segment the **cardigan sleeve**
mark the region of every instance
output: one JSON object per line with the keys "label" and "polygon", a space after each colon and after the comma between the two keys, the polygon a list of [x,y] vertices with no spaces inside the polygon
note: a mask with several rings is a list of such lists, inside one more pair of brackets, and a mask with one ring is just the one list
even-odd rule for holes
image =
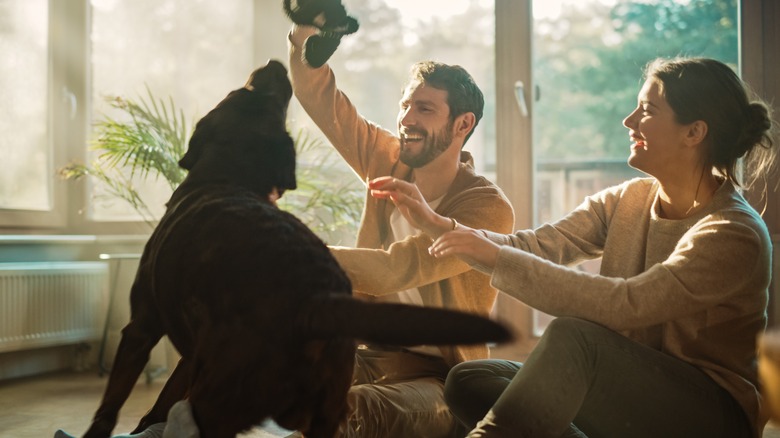
{"label": "cardigan sleeve", "polygon": [[491,239],[500,244],[511,246],[533,254],[557,264],[571,266],[586,260],[596,259],[602,255],[611,221],[618,208],[641,208],[641,205],[637,206],[620,205],[637,202],[630,197],[623,197],[624,193],[632,182],[628,182],[604,190],[586,198],[582,203],[565,217],[551,224],[544,224],[534,230],[520,230],[503,238],[494,235]]}
{"label": "cardigan sleeve", "polygon": [[502,246],[491,280],[492,285],[534,308],[555,316],[572,316],[587,319],[617,330],[626,330],[648,326],[691,315],[741,294],[766,288],[769,282],[767,239],[748,224],[724,218],[711,218],[690,229],[678,243],[669,258],[637,275],[626,278],[610,277],[588,273],[565,267],[522,250],[508,246]]}
{"label": "cardigan sleeve", "polygon": [[394,162],[399,152],[399,140],[393,133],[380,127],[361,116],[349,99],[337,86],[335,76],[328,64],[314,69],[303,61],[302,48],[306,38],[317,31],[315,27],[295,25],[288,36],[290,73],[293,89],[296,97],[306,112],[349,165],[357,174],[361,180],[371,179],[375,177],[372,163],[377,162],[381,163]]}

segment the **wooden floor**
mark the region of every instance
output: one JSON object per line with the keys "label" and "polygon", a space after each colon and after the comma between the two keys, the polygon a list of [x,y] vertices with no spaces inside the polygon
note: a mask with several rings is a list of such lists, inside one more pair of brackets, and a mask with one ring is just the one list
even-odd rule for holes
{"label": "wooden floor", "polygon": [[[53,374],[36,377],[0,382],[0,437],[17,438],[52,438],[56,430],[61,429],[75,436],[79,436],[85,431],[98,404],[106,382],[106,377],[100,377],[94,372],[77,373],[71,372]],[[120,414],[120,419],[114,433],[127,433],[132,430],[143,415],[153,403],[164,382],[164,378],[157,378],[150,383],[140,380]],[[280,428],[271,422],[240,436],[244,438],[269,438],[286,437],[290,432]],[[780,427],[770,423],[764,431],[763,438],[780,438]]]}
{"label": "wooden floor", "polygon": [[[98,376],[94,371],[87,373],[60,373],[31,378],[0,382],[0,438],[51,438],[59,428],[73,436],[81,436],[86,430],[102,395],[107,378]],[[119,422],[113,433],[129,433],[152,405],[164,383],[164,378],[158,378],[147,384],[145,379],[139,381],[120,414]],[[273,423],[269,423],[240,436],[244,438],[272,438],[288,436],[291,432],[280,428]]]}

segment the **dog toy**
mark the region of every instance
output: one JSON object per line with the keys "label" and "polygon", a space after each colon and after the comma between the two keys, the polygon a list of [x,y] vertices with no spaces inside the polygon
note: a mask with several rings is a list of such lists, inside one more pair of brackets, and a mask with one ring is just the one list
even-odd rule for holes
{"label": "dog toy", "polygon": [[315,68],[322,66],[328,60],[338,47],[343,36],[351,34],[357,31],[359,27],[358,21],[349,15],[340,0],[284,0],[284,10],[288,17],[295,23],[301,25],[311,25],[319,28],[319,33],[308,37],[303,48],[303,58],[306,63]]}

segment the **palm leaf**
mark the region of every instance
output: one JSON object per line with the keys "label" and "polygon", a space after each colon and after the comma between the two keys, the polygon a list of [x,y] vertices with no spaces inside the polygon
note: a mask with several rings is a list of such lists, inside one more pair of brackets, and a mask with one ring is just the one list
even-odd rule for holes
{"label": "palm leaf", "polygon": [[[116,118],[105,115],[95,124],[91,149],[99,154],[88,165],[73,163],[60,169],[61,176],[69,181],[87,177],[93,178],[105,189],[107,194],[128,203],[151,227],[157,219],[135,187],[132,181],[163,178],[173,190],[183,181],[186,171],[178,166],[179,158],[185,153],[191,130],[182,110],[176,108],[172,98],[165,100],[155,98],[150,89],[146,86],[146,95],[133,100],[117,97],[107,97],[108,104],[119,114]],[[360,218],[364,189],[360,182],[341,160],[320,140],[311,136],[304,129],[298,129],[293,136],[297,154],[297,189],[285,193],[278,205],[297,216],[325,240],[339,240],[341,235],[353,235]]]}

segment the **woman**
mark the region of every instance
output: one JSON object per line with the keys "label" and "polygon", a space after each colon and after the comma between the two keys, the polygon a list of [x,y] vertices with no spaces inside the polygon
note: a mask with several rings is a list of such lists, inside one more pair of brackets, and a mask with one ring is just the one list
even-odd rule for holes
{"label": "woman", "polygon": [[[776,157],[771,136],[772,123],[766,105],[749,101],[744,85],[728,66],[709,58],[657,60],[648,66],[636,109],[623,121],[632,142],[628,164],[651,177],[634,179],[596,194],[558,222],[506,236],[465,227],[428,209],[414,185],[391,179],[372,180],[373,196],[391,198],[410,220],[435,239],[429,251],[437,257],[458,256],[490,276],[492,285],[538,310],[557,316],[524,364],[501,360],[468,361],[450,371],[444,393],[453,413],[472,430],[468,437],[759,437],[764,426],[756,370],[756,337],[765,327],[771,264],[771,241],[763,220],[739,193],[738,161],[742,156],[757,164],[751,168],[755,177],[764,176]],[[602,257],[599,276],[571,268],[581,261]]]}

